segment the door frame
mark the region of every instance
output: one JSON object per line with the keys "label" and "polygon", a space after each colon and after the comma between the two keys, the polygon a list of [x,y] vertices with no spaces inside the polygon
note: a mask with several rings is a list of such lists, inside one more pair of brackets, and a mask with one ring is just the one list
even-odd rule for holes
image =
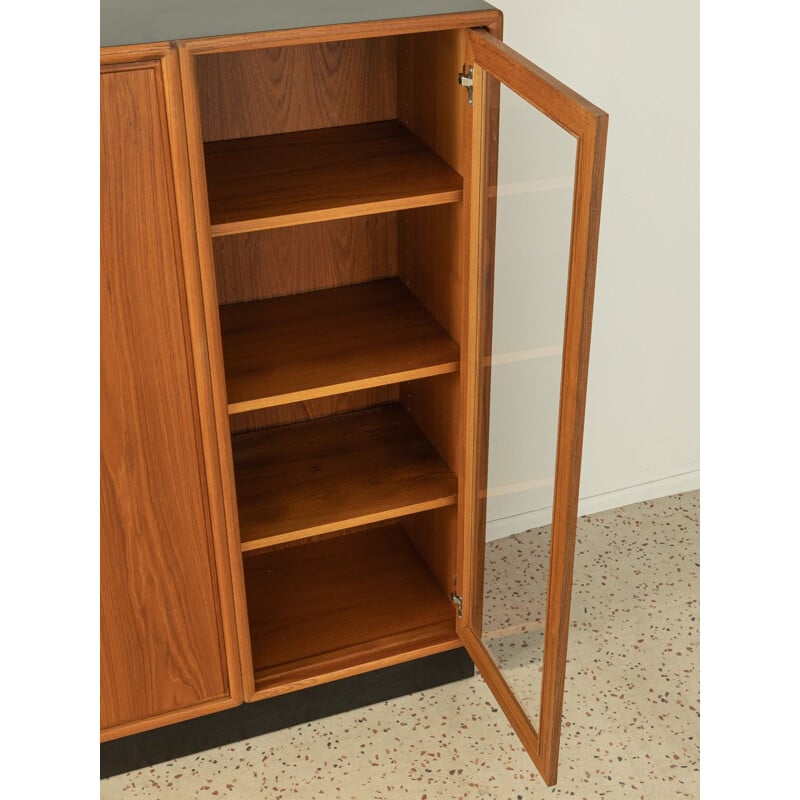
{"label": "door frame", "polygon": [[[470,331],[474,332],[467,344],[470,368],[466,386],[470,407],[467,419],[466,530],[462,565],[463,614],[457,632],[548,786],[556,782],[566,660],[588,367],[608,114],[484,30],[472,29],[469,34],[473,72],[472,152],[474,173],[471,187],[472,223],[470,227]],[[501,82],[577,139],[572,221],[564,332],[542,684],[538,732],[481,640],[482,605],[486,512],[481,493],[485,486],[488,445],[488,384],[486,358],[490,353],[495,198],[487,187],[496,186],[499,91]]]}

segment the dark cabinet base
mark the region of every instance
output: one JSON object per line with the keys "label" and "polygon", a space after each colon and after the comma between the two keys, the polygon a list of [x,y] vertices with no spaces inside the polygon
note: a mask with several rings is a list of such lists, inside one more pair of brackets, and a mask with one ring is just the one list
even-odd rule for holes
{"label": "dark cabinet base", "polygon": [[464,649],[460,648],[253,703],[104,743],[100,746],[100,764],[101,778],[105,778],[292,726],[470,677],[474,674],[474,664]]}

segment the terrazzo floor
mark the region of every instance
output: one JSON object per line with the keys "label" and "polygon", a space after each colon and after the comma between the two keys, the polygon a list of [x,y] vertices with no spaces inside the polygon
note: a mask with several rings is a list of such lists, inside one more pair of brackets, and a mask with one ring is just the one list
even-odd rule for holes
{"label": "terrazzo floor", "polygon": [[[331,800],[409,798],[420,800],[535,800],[539,798],[603,798],[647,800],[699,797],[699,492],[689,492],[583,517],[579,521],[558,784],[551,788],[545,786],[480,676],[101,781],[101,800],[152,798],[323,798]],[[517,548],[526,534],[502,540]],[[518,568],[519,559],[508,558],[509,569]]]}

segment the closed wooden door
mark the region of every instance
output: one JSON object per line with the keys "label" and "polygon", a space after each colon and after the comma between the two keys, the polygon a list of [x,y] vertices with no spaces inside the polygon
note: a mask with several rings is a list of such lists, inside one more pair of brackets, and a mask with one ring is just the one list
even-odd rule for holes
{"label": "closed wooden door", "polygon": [[218,467],[205,443],[213,430],[213,415],[205,402],[208,378],[204,370],[203,332],[195,299],[196,261],[191,244],[194,233],[185,198],[190,196],[183,148],[176,57],[164,48],[143,61],[105,64],[101,71],[101,736],[107,740],[232,705],[241,701],[240,679],[233,631],[225,533],[219,507]]}

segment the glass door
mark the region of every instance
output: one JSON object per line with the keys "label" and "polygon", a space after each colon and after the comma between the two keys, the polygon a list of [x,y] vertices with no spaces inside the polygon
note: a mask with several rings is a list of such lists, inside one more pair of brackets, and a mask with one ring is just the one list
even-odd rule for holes
{"label": "glass door", "polygon": [[[584,410],[607,119],[606,114],[486,32],[470,31],[473,60],[473,163],[471,273],[475,337],[468,347],[468,394],[472,401],[468,415],[467,545],[463,557],[461,637],[548,785],[556,781],[576,525]],[[497,131],[503,144],[498,162]]]}

